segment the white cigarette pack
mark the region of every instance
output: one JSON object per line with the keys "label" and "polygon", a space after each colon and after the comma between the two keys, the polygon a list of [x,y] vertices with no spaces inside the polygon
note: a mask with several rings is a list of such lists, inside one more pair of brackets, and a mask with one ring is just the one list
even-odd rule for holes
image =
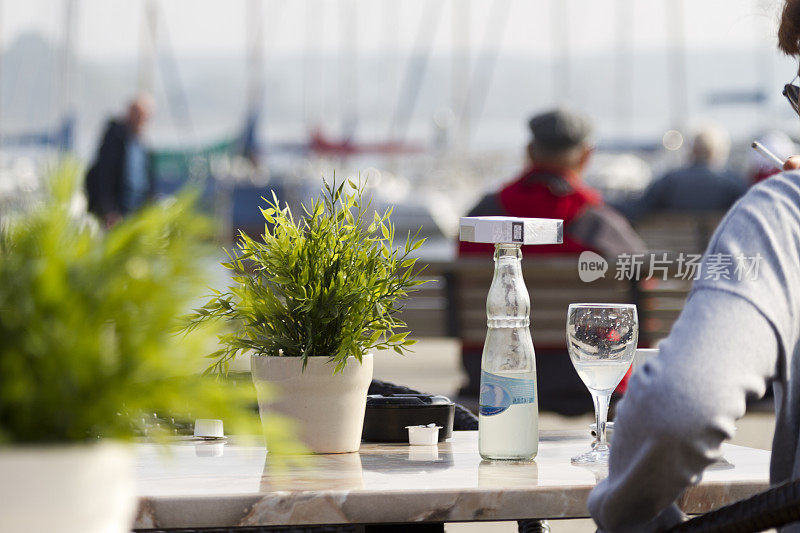
{"label": "white cigarette pack", "polygon": [[518,243],[526,245],[559,244],[563,242],[563,219],[526,218],[490,216],[482,217],[461,217],[460,222],[460,241],[483,243]]}

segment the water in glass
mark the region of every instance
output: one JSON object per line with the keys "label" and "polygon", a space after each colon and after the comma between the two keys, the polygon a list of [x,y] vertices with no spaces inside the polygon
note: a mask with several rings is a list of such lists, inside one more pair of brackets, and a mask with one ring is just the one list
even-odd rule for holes
{"label": "water in glass", "polygon": [[638,339],[638,320],[635,304],[570,304],[568,311],[566,331],[569,356],[577,372],[592,395],[594,401],[597,432],[596,440],[592,450],[571,459],[574,464],[608,464],[608,444],[606,438],[606,421],[610,396],[629,368],[635,352]]}

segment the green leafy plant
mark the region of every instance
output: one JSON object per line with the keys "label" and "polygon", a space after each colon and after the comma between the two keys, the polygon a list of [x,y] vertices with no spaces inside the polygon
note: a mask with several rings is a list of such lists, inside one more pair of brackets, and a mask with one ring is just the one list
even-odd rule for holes
{"label": "green leafy plant", "polygon": [[[224,418],[228,428],[243,430],[260,429],[252,407],[254,389],[200,374],[196,354],[216,341],[217,332],[204,327],[184,336],[174,334],[176,323],[208,285],[201,261],[209,250],[204,241],[210,223],[196,213],[191,195],[149,207],[103,233],[89,217],[70,214],[70,203],[81,172],[76,163],[66,162],[61,165],[50,183],[50,197],[42,206],[5,222],[0,239],[0,444],[90,441],[99,437],[128,438],[140,433],[145,419],[155,412],[168,416]],[[285,426],[273,425],[275,435],[287,435]],[[290,442],[289,437],[272,439],[275,443]]]}
{"label": "green leafy plant", "polygon": [[322,197],[302,206],[303,215],[296,220],[288,206],[281,206],[276,196],[261,210],[266,222],[261,240],[256,240],[241,232],[236,253],[229,253],[231,260],[223,265],[234,271],[233,284],[224,292],[218,292],[189,318],[189,330],[209,321],[223,319],[233,325],[233,331],[219,336],[223,348],[209,356],[214,359],[209,371],[227,371],[230,362],[239,352],[248,351],[260,355],[301,357],[304,366],[310,356],[327,356],[335,363],[335,373],[343,370],[350,355],[360,362],[363,355],[373,348],[390,348],[400,354],[416,341],[407,338],[406,324],[398,318],[400,303],[414,287],[420,285],[412,254],[425,240],[408,234],[401,249],[394,249],[395,229],[390,219],[391,208],[381,215],[371,210],[370,203],[363,200],[364,184],[351,181],[338,185],[332,184],[324,183]]}

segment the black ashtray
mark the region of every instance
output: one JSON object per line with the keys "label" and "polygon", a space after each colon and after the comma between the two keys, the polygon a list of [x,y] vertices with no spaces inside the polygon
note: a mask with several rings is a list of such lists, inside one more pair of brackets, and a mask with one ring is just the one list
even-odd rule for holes
{"label": "black ashtray", "polygon": [[393,394],[391,395],[368,395],[362,435],[362,440],[377,442],[408,442],[408,432],[406,426],[435,424],[442,427],[439,433],[438,441],[442,442],[451,437],[453,428],[455,405],[449,398],[443,396],[422,394]]}

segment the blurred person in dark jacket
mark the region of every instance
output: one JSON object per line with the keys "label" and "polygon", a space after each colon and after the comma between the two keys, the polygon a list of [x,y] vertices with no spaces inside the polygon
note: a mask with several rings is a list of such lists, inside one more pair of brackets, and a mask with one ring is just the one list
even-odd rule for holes
{"label": "blurred person in dark jacket", "polygon": [[86,190],[89,210],[110,227],[117,223],[122,217],[139,209],[154,196],[154,178],[149,153],[142,140],[142,135],[153,109],[152,99],[146,95],[141,95],[130,101],[125,118],[109,120],[95,159],[86,176]]}
{"label": "blurred person in dark jacket", "polygon": [[668,173],[650,185],[639,200],[620,206],[620,210],[633,221],[648,214],[660,211],[681,211],[686,212],[709,211],[725,211],[745,193],[747,187],[741,179],[724,170],[730,150],[730,140],[727,133],[721,128],[711,125],[707,125],[699,130],[694,138],[688,165]]}
{"label": "blurred person in dark jacket", "polygon": [[[592,127],[589,118],[567,109],[557,109],[534,116],[529,122],[532,137],[528,147],[529,165],[519,176],[496,192],[484,196],[467,216],[505,216],[562,219],[564,224],[563,244],[532,246],[523,246],[523,258],[535,255],[564,255],[577,257],[583,251],[593,251],[613,261],[621,253],[645,253],[646,246],[623,216],[605,203],[600,193],[584,183],[582,178],[593,151],[591,140]],[[591,405],[585,394],[585,388],[572,367],[564,346],[540,346],[536,347],[539,372],[539,394],[540,408],[570,415],[591,411]],[[482,344],[463,342],[462,347],[462,362],[469,380],[459,393],[469,396],[478,395]],[[459,258],[481,255],[490,257],[494,250],[493,244],[459,242]]]}

